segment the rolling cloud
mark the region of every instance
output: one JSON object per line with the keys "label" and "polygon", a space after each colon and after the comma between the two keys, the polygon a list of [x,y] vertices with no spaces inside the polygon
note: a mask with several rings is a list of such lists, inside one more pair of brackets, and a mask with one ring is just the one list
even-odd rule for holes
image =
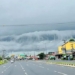
{"label": "rolling cloud", "polygon": [[39,51],[46,50],[53,51],[57,51],[57,47],[62,44],[63,44],[63,41],[61,40],[65,39],[68,40],[70,38],[75,38],[75,0],[69,1],[71,0],[0,0],[0,51],[4,50],[13,51],[11,50],[18,51],[23,51],[21,50],[28,51],[35,51],[33,50]]}
{"label": "rolling cloud", "polygon": [[62,42],[63,39],[69,40],[68,39],[73,37],[74,39],[75,37],[75,31],[73,30],[57,31],[59,30],[53,30],[51,31],[38,31],[27,33],[26,33],[19,35],[15,35],[1,36],[0,39],[0,50],[11,50],[22,51],[20,50],[29,51],[27,50],[31,51],[35,51],[33,50],[39,51],[46,50],[46,49],[50,51],[57,51],[57,48],[58,46],[63,44],[63,40]]}

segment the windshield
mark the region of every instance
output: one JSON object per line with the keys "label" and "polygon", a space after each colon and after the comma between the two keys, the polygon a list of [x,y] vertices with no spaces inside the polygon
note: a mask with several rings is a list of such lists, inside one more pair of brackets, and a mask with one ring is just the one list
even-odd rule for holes
{"label": "windshield", "polygon": [[75,68],[75,0],[0,0],[0,75],[74,75]]}

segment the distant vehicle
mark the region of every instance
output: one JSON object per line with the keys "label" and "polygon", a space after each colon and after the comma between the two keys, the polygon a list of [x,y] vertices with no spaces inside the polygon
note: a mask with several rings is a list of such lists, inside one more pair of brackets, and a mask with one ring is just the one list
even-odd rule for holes
{"label": "distant vehicle", "polygon": [[72,54],[68,55],[67,54],[63,54],[62,58],[60,59],[65,60],[73,60],[73,55]]}
{"label": "distant vehicle", "polygon": [[13,59],[12,61],[11,59],[11,63],[14,63]]}
{"label": "distant vehicle", "polygon": [[51,60],[55,60],[56,59],[55,56],[53,56],[53,55],[48,58]]}

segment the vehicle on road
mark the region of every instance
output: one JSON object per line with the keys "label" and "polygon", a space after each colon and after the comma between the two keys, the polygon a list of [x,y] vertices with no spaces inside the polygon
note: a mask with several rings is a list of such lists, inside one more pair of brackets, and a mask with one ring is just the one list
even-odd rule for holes
{"label": "vehicle on road", "polygon": [[11,63],[14,63],[13,59],[12,61],[11,59]]}
{"label": "vehicle on road", "polygon": [[60,59],[65,60],[73,60],[73,55],[71,55],[63,54],[62,58]]}
{"label": "vehicle on road", "polygon": [[55,56],[52,55],[48,58],[51,60],[55,60],[56,59]]}

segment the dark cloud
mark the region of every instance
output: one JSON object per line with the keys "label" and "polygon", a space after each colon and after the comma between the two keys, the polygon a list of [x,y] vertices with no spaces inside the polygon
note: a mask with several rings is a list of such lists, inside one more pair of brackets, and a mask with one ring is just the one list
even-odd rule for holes
{"label": "dark cloud", "polygon": [[0,0],[0,25],[6,25],[10,24],[8,25],[15,24],[34,24],[49,23],[55,23],[66,22],[70,22],[75,21],[75,13],[74,9],[75,5],[74,2],[75,4],[75,0],[69,1],[71,0],[55,0],[57,1],[53,0]]}
{"label": "dark cloud", "polygon": [[[63,44],[63,41],[61,40],[66,39],[67,40],[73,37],[75,38],[75,30],[69,30],[61,31],[55,30],[52,30],[48,31],[39,31],[26,33],[18,35],[1,36],[0,39],[0,50],[15,50],[19,51],[17,50],[21,51],[22,50],[27,51],[27,50],[31,51],[36,50],[36,51],[41,50],[47,50],[47,49],[51,51],[54,50],[52,51],[56,51],[56,50],[58,46]],[[66,33],[68,34],[63,34]]]}
{"label": "dark cloud", "polygon": [[[57,46],[62,44],[63,43],[62,40],[64,38],[68,39],[72,37],[72,33],[74,37],[75,35],[75,7],[74,9],[75,5],[75,0],[69,1],[71,0],[0,0],[0,26],[1,24],[0,29],[0,50],[6,49],[7,50],[13,50],[11,49],[15,50],[28,49],[32,49],[36,47],[35,45],[37,45],[40,50],[44,48],[45,44],[47,44],[47,49],[51,49],[50,48],[53,50],[56,50]],[[52,41],[52,39],[54,39],[53,35],[57,35],[56,36],[58,40],[59,41]],[[25,41],[25,39],[27,39],[30,41]],[[21,41],[24,41],[28,44],[26,44],[23,42]],[[56,42],[57,44],[55,47]],[[51,40],[52,42],[52,43],[50,42]],[[11,26],[8,26],[9,25]],[[65,34],[66,33],[68,34]]]}
{"label": "dark cloud", "polygon": [[25,25],[27,24],[23,25],[8,25],[0,26],[0,35],[13,35],[26,33],[31,32],[39,31],[43,31],[56,30],[75,30],[75,22],[71,22],[73,23],[70,22],[68,23],[59,23],[45,24],[29,24]]}

